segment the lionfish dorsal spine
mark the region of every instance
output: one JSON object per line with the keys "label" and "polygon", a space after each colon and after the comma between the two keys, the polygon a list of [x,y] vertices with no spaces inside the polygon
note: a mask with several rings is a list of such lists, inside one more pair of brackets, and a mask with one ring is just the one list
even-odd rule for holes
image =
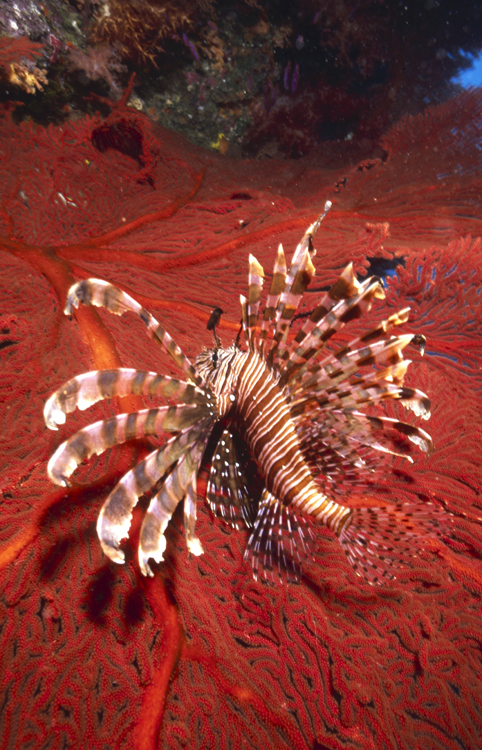
{"label": "lionfish dorsal spine", "polygon": [[286,361],[286,343],[291,322],[301,300],[315,273],[315,269],[312,260],[316,254],[313,244],[313,239],[321,223],[332,206],[331,202],[327,200],[323,211],[314,223],[308,227],[294,253],[291,262],[289,270],[286,276],[285,285],[278,299],[275,319],[276,323],[272,346],[269,356],[269,361],[274,364],[278,358]]}
{"label": "lionfish dorsal spine", "polygon": [[268,335],[276,317],[276,313],[280,297],[286,285],[286,279],[287,269],[285,257],[282,245],[280,243],[277,253],[277,257],[275,261],[271,283],[265,307],[258,344],[258,350],[263,359],[267,359],[269,342]]}
{"label": "lionfish dorsal spine", "polygon": [[346,300],[355,296],[360,293],[360,285],[355,276],[353,269],[353,264],[349,263],[335,283],[331,288],[321,299],[318,303],[308,319],[296,335],[290,345],[288,351],[288,361],[286,367],[288,370],[298,364],[298,360],[302,361],[301,353],[304,349],[305,340],[308,338],[321,322],[325,320],[328,315],[339,302]]}
{"label": "lionfish dorsal spine", "polygon": [[165,432],[174,432],[186,430],[211,412],[207,405],[185,404],[176,406],[166,406],[120,414],[91,424],[83,428],[59,446],[49,461],[47,469],[48,475],[52,482],[61,486],[68,486],[70,477],[77,467],[94,455],[101,455],[104,451],[128,441],[156,435]]}
{"label": "lionfish dorsal spine", "polygon": [[359,285],[357,294],[340,300],[309,330],[295,349],[291,348],[291,354],[286,362],[284,375],[282,379],[283,384],[291,382],[294,378],[299,378],[309,367],[310,360],[321,352],[329,340],[349,322],[364,315],[370,308],[374,298],[379,296],[382,289],[379,279],[372,277]]}
{"label": "lionfish dorsal spine", "polygon": [[273,344],[268,357],[269,363],[273,365],[281,358],[285,349],[290,326],[301,299],[315,273],[315,269],[308,250],[295,252],[295,256],[287,275],[285,288],[281,294],[276,311],[276,323],[273,338]]}
{"label": "lionfish dorsal spine", "polygon": [[245,327],[245,333],[250,350],[254,352],[255,344],[255,332],[258,319],[258,314],[263,285],[264,275],[264,271],[261,265],[253,255],[249,255],[249,283],[247,305],[247,319]]}

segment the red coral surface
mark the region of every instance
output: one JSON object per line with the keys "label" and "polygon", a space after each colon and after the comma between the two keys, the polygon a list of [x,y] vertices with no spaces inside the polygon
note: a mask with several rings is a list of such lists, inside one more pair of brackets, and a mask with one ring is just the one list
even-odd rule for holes
{"label": "red coral surface", "polygon": [[24,57],[33,60],[35,56],[41,56],[44,45],[40,43],[31,41],[28,37],[2,37],[0,40],[0,68],[8,69],[11,64],[18,61]]}
{"label": "red coral surface", "polygon": [[[119,103],[105,122],[96,117],[45,129],[0,120],[0,293],[1,419],[0,634],[2,748],[172,748],[268,748],[392,750],[479,748],[482,725],[482,586],[481,467],[481,304],[482,256],[480,212],[482,100],[476,91],[395,128],[382,143],[388,156],[336,174],[322,169],[322,158],[295,162],[235,162],[197,149]],[[225,344],[235,336],[239,322],[238,293],[245,291],[249,251],[269,270],[279,241],[290,252],[329,196],[335,204],[318,235],[315,290],[327,285],[350,259],[362,274],[370,257],[405,259],[388,291],[389,308],[412,306],[412,329],[428,336],[427,354],[412,364],[411,381],[429,393],[434,406],[429,428],[435,442],[435,455],[409,466],[398,461],[378,479],[371,500],[432,501],[457,514],[457,536],[445,546],[428,540],[425,553],[389,587],[371,588],[353,573],[336,539],[324,528],[316,529],[315,559],[307,560],[301,584],[269,587],[253,581],[243,554],[248,532],[231,530],[199,503],[198,533],[206,553],[197,559],[187,556],[179,514],[169,526],[166,560],[153,579],[142,579],[134,558],[139,515],[134,516],[127,566],[115,566],[103,556],[94,528],[101,503],[116,481],[148,447],[147,442],[122,447],[81,469],[82,488],[56,489],[46,479],[46,462],[59,441],[96,417],[142,406],[135,397],[73,415],[59,434],[46,430],[41,414],[45,398],[69,377],[92,368],[128,366],[174,372],[137,321],[82,307],[71,322],[61,315],[68,287],[74,280],[89,276],[105,278],[131,293],[158,316],[191,358],[211,339],[205,327],[213,306],[224,308],[220,331]]]}

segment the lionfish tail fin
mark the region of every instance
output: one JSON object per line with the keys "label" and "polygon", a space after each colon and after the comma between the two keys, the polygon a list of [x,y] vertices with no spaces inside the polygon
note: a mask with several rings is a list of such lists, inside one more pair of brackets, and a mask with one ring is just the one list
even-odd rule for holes
{"label": "lionfish tail fin", "polygon": [[427,543],[427,538],[434,539],[451,535],[452,516],[448,515],[439,507],[428,502],[423,505],[410,503],[400,504],[391,506],[358,508],[353,509],[348,521],[338,534],[339,540],[355,572],[370,584],[382,584],[397,578],[397,570],[413,567],[413,560],[430,547]]}

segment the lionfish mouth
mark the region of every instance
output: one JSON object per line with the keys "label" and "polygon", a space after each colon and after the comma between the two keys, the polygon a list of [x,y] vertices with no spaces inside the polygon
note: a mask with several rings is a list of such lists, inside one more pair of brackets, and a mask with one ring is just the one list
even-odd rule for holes
{"label": "lionfish mouth", "polygon": [[215,331],[223,310],[215,308],[208,324],[215,346],[200,353],[193,365],[158,321],[132,297],[104,280],[86,279],[71,286],[64,311],[69,316],[80,303],[104,308],[116,315],[133,312],[146,324],[147,332],[183,371],[183,379],[127,368],[87,372],[71,379],[50,396],[43,411],[47,428],[56,429],[74,409],[84,410],[101,400],[133,394],[167,399],[178,403],[116,416],[90,424],[61,444],[49,461],[48,474],[53,483],[68,487],[74,470],[87,459],[125,441],[166,432],[173,435],[125,475],[104,502],[96,525],[101,545],[109,559],[123,564],[125,557],[120,545],[128,535],[133,509],[142,495],[153,494],[142,524],[139,545],[139,565],[143,575],[154,575],[149,560],[161,562],[166,545],[165,530],[179,502],[184,501],[184,526],[188,550],[196,556],[204,552],[195,532],[197,495],[196,482],[201,465],[208,463],[206,498],[214,514],[236,528],[243,524],[252,529],[244,557],[250,558],[255,579],[261,571],[268,581],[275,570],[297,580],[301,574],[301,562],[313,542],[308,516],[330,528],[338,538],[356,572],[371,584],[393,579],[397,566],[405,566],[417,551],[417,541],[424,536],[441,536],[450,516],[433,505],[350,508],[350,494],[362,495],[382,457],[405,456],[410,442],[428,455],[433,450],[430,436],[418,426],[385,415],[383,407],[396,401],[426,420],[430,414],[430,401],[424,393],[403,384],[408,365],[402,353],[410,343],[423,348],[425,339],[418,334],[395,335],[394,330],[408,321],[408,307],[390,316],[338,348],[332,339],[345,325],[366,315],[375,300],[386,297],[379,277],[358,281],[350,263],[309,314],[296,314],[315,272],[313,238],[332,203],[327,202],[323,213],[306,231],[287,268],[281,244],[277,252],[268,293],[260,316],[264,270],[256,259],[250,255],[248,296],[240,296],[245,347],[236,342],[224,349]]}

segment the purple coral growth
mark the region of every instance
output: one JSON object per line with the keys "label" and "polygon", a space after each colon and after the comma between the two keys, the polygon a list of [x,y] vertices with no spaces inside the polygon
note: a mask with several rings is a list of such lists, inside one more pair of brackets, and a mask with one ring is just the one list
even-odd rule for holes
{"label": "purple coral growth", "polygon": [[189,40],[189,46],[193,55],[197,61],[198,62],[200,62],[199,57],[196,50],[194,45],[191,40],[190,42]]}
{"label": "purple coral growth", "polygon": [[293,71],[291,82],[291,89],[293,93],[296,91],[298,85],[299,77],[299,64],[297,63],[294,68]]}
{"label": "purple coral growth", "polygon": [[288,62],[285,69],[284,74],[284,86],[285,90],[289,90],[289,81],[290,71],[291,65],[290,67],[290,62]]}

